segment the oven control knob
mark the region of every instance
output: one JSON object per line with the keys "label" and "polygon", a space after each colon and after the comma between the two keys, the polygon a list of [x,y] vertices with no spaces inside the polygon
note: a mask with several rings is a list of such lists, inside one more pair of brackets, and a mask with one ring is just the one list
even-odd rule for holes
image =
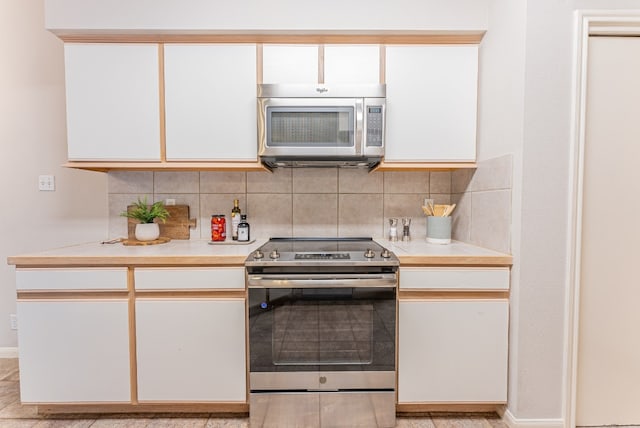
{"label": "oven control knob", "polygon": [[259,260],[263,258],[264,256],[264,255],[261,250],[256,250],[253,256],[254,260]]}
{"label": "oven control knob", "polygon": [[381,253],[381,257],[386,259],[391,257],[391,252],[387,249],[385,247]]}
{"label": "oven control knob", "polygon": [[274,260],[280,258],[280,255],[278,251],[277,250],[273,250],[270,254],[269,257]]}
{"label": "oven control knob", "polygon": [[321,384],[325,384],[327,382],[327,378],[325,376],[321,376],[319,379],[319,383]]}
{"label": "oven control knob", "polygon": [[371,249],[369,248],[365,250],[364,257],[367,258],[374,258],[375,256],[375,252]]}

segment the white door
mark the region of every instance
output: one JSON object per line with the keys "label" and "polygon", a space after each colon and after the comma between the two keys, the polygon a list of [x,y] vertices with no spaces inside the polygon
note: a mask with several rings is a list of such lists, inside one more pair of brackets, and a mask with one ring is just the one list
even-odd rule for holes
{"label": "white door", "polygon": [[640,171],[638,164],[640,155],[640,38],[628,37],[591,37],[589,41],[586,130],[584,166],[583,226],[582,233],[576,419],[576,425],[640,424],[640,309],[640,290],[638,286],[637,265],[640,260],[640,231],[638,215],[640,211]]}
{"label": "white door", "polygon": [[166,160],[252,161],[257,161],[256,104],[256,48],[254,44],[216,45],[203,44],[189,45],[177,45],[164,46],[165,74],[166,149]]}
{"label": "white door", "polygon": [[263,83],[268,84],[314,84],[318,83],[318,46],[314,45],[263,45]]}
{"label": "white door", "polygon": [[68,156],[69,160],[140,160],[147,161],[160,159],[160,115],[158,46],[154,44],[89,43],[85,44],[65,44],[65,62]]}
{"label": "white door", "polygon": [[461,300],[401,300],[399,304],[398,396],[398,403],[419,403],[486,402],[491,403],[506,402],[507,394],[508,314],[508,300]]}
{"label": "white door", "polygon": [[387,46],[386,51],[386,81],[387,87],[386,146],[385,161],[466,162],[475,161],[476,151],[477,96],[478,76],[478,46]]}
{"label": "white door", "polygon": [[246,402],[245,299],[145,299],[139,298],[136,302],[136,323],[138,378],[138,400],[143,401],[224,402]]}
{"label": "white door", "polygon": [[128,303],[127,299],[97,300],[22,300],[17,302],[17,312],[20,323],[18,334],[19,348],[21,401],[25,403],[130,402],[130,366],[128,320]]}

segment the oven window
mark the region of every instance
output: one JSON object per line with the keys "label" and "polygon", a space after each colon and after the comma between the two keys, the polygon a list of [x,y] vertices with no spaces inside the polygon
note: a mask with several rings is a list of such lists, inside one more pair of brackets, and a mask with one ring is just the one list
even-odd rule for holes
{"label": "oven window", "polygon": [[395,370],[396,297],[394,288],[351,288],[275,289],[249,288],[249,334],[250,366],[252,372],[307,371],[321,370],[343,371],[362,370],[366,371]]}
{"label": "oven window", "polygon": [[352,147],[354,139],[354,109],[349,107],[301,107],[297,108],[277,107],[268,107],[267,112],[268,117],[267,126],[267,145],[274,147],[297,146],[320,147]]}
{"label": "oven window", "polygon": [[274,312],[272,357],[274,365],[318,365],[341,364],[370,364],[372,360],[373,320],[373,306],[369,304],[360,305],[340,304],[326,304],[309,302],[309,304],[278,307]]}

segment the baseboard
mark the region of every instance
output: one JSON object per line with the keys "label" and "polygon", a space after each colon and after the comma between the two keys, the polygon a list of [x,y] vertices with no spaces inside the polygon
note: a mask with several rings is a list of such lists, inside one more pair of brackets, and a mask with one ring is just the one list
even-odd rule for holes
{"label": "baseboard", "polygon": [[0,358],[18,358],[18,348],[16,347],[0,347]]}
{"label": "baseboard", "polygon": [[511,428],[564,428],[565,426],[563,419],[533,419],[517,418],[507,409],[502,416],[502,420]]}

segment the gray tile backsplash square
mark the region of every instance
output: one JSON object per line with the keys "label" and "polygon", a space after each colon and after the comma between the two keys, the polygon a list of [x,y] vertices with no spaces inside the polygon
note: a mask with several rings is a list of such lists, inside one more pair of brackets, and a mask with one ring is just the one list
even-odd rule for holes
{"label": "gray tile backsplash square", "polygon": [[108,174],[108,191],[111,195],[113,193],[144,194],[149,194],[153,193],[154,172],[148,171],[113,171]]}
{"label": "gray tile backsplash square", "polygon": [[476,170],[463,169],[452,172],[452,201],[457,205],[452,217],[453,222],[452,233],[455,239],[503,252],[509,253],[511,249],[511,221],[512,217],[511,208],[512,180],[512,154],[479,162]]}
{"label": "gray tile backsplash square", "polygon": [[149,201],[175,199],[176,203],[189,205],[191,218],[197,218],[197,227],[191,230],[191,239],[210,239],[210,218],[212,214],[230,214],[234,199],[239,199],[242,212],[248,215],[252,238],[267,238],[277,236],[360,236],[386,237],[390,218],[411,217],[411,239],[424,239],[426,235],[426,218],[421,208],[426,198],[432,198],[438,204],[458,203],[453,215],[453,238],[502,251],[510,251],[511,195],[511,179],[512,155],[478,162],[478,170],[464,169],[453,171],[411,171],[369,172],[361,169],[309,168],[277,169],[272,172],[193,171],[183,172],[163,171],[149,172],[113,171],[108,176],[109,196],[109,232],[111,237],[126,236],[126,219],[118,215],[140,196],[147,195]]}
{"label": "gray tile backsplash square", "polygon": [[292,170],[293,178],[293,193],[331,193],[336,194],[338,191],[338,168],[297,168]]}
{"label": "gray tile backsplash square", "polygon": [[247,193],[291,193],[292,189],[292,169],[286,168],[279,168],[271,172],[262,171],[258,172],[247,172]]}
{"label": "gray tile backsplash square", "polygon": [[404,194],[411,193],[428,193],[430,180],[430,173],[426,171],[406,172],[394,171],[384,173],[384,193],[400,193]]}
{"label": "gray tile backsplash square", "polygon": [[383,208],[383,193],[350,193],[345,194],[341,193],[338,200],[338,235],[347,237],[360,236],[366,236],[383,237],[383,232],[384,211]]}
{"label": "gray tile backsplash square", "polygon": [[293,195],[290,193],[247,193],[247,207],[246,211],[251,228],[251,238],[257,238],[284,237],[288,237],[292,236],[293,222]]}
{"label": "gray tile backsplash square", "polygon": [[242,172],[212,171],[202,171],[199,179],[200,187],[200,193],[218,193],[241,194],[246,194],[246,173]]}
{"label": "gray tile backsplash square", "polygon": [[328,236],[333,237],[337,236],[338,214],[338,198],[336,193],[313,194],[309,194],[293,193],[293,236],[302,236],[306,237],[321,236]]}
{"label": "gray tile backsplash square", "polygon": [[346,168],[344,169],[338,169],[338,193],[383,193],[383,181],[385,173],[379,172],[373,172],[369,173],[367,170]]}
{"label": "gray tile backsplash square", "polygon": [[199,193],[199,172],[190,172],[163,171],[161,172],[154,172],[154,193]]}

